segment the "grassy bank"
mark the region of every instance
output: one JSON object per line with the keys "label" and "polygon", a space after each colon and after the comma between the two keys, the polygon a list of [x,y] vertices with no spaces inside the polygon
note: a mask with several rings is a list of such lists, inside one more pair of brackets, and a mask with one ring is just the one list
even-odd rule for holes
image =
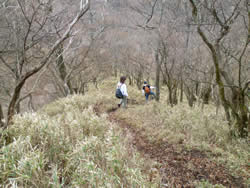
{"label": "grassy bank", "polygon": [[127,152],[127,140],[121,137],[122,132],[116,125],[109,122],[105,114],[98,117],[92,107],[96,103],[105,101],[104,97],[96,95],[80,96],[75,95],[67,98],[61,99],[53,103],[46,106],[38,112],[34,113],[27,113],[15,116],[14,124],[9,127],[6,134],[11,135],[13,141],[6,145],[2,139],[2,146],[0,150],[0,184],[3,186],[38,187],[121,187],[125,186],[134,187],[139,187],[143,186],[148,187],[154,186],[142,172],[144,167],[144,162],[135,151]]}
{"label": "grassy bank", "polygon": [[[124,131],[114,122],[109,121],[107,112],[117,107],[118,100],[114,96],[117,79],[109,79],[100,84],[98,89],[90,87],[88,93],[84,96],[76,95],[63,98],[48,105],[38,111],[15,116],[13,125],[1,133],[6,136],[1,138],[0,145],[0,185],[8,187],[14,186],[23,187],[149,187],[160,187],[160,177],[154,170],[154,162],[144,158],[131,145],[131,139],[129,135],[124,135]],[[173,144],[176,148],[181,147],[190,150],[194,148],[206,152],[210,159],[226,166],[235,177],[242,177],[246,185],[250,183],[248,179],[250,175],[248,166],[250,149],[247,140],[236,138],[229,138],[229,129],[222,112],[216,115],[214,105],[207,105],[203,110],[198,106],[191,108],[185,102],[172,107],[167,104],[167,92],[163,87],[160,104],[154,101],[145,104],[144,97],[136,87],[128,86],[129,98],[134,104],[128,103],[128,109],[119,109],[114,113],[119,119],[123,119],[132,127],[151,142],[159,144],[167,142]],[[196,182],[197,187],[213,187],[208,181]],[[155,173],[152,180],[152,173]]]}

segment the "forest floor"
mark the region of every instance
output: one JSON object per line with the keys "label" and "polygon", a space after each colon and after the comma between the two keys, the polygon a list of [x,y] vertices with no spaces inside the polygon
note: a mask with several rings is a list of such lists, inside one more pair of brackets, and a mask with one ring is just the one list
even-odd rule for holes
{"label": "forest floor", "polygon": [[[146,138],[142,132],[142,131],[133,126],[125,119],[119,117],[119,112],[124,109],[120,109],[117,107],[113,107],[105,111],[104,113],[102,105],[105,104],[96,105],[94,109],[97,114],[107,113],[109,121],[115,123],[120,126],[123,130],[124,137],[130,135],[130,145],[136,149],[140,153],[143,158],[148,159],[157,163],[157,165],[155,168],[156,173],[160,175],[161,180],[161,187],[195,187],[193,182],[198,182],[205,181],[210,183],[214,185],[222,185],[226,187],[233,187],[237,188],[246,187],[242,178],[236,178],[228,171],[226,167],[211,160],[211,155],[214,157],[218,157],[214,153],[210,152],[208,157],[208,151],[205,152],[195,148],[187,149],[181,141],[177,144],[172,144],[165,141],[155,143]],[[153,181],[154,173],[151,173],[149,179]],[[133,105],[139,105],[134,100],[134,104],[130,105],[130,108],[133,108]]]}

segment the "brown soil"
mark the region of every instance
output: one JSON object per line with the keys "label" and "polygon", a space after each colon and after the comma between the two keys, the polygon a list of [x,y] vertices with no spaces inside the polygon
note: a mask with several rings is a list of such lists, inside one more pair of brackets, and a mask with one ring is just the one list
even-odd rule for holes
{"label": "brown soil", "polygon": [[[157,143],[153,143],[148,140],[143,136],[141,132],[130,125],[126,120],[122,120],[117,117],[116,112],[117,108],[114,108],[107,111],[109,115],[109,120],[118,124],[123,129],[128,131],[132,136],[132,140],[131,142],[134,146],[141,154],[142,156],[147,157],[153,160],[158,162],[157,169],[161,176],[161,181],[162,187],[194,187],[194,182],[204,180],[208,181],[213,184],[221,184],[226,187],[244,188],[248,186],[244,186],[242,178],[236,178],[232,176],[226,168],[210,160],[206,153],[197,149],[187,150],[181,143],[177,145],[170,144],[167,142]],[[96,105],[95,110],[99,115],[100,113],[99,109]]]}

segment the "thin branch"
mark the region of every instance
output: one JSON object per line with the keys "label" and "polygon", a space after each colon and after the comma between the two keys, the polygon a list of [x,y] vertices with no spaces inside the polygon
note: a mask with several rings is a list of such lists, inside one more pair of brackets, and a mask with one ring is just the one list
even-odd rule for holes
{"label": "thin branch", "polygon": [[5,66],[15,75],[15,71],[4,59],[0,54],[0,59]]}
{"label": "thin branch", "polygon": [[250,85],[250,81],[248,81],[247,83],[246,81],[244,88],[243,87],[243,92],[245,92],[245,91]]}
{"label": "thin branch", "polygon": [[153,17],[156,4],[158,0],[155,0],[155,1],[151,9],[151,12],[148,19],[146,21],[145,25],[147,25]]}
{"label": "thin branch", "polygon": [[44,67],[50,63],[49,60],[54,53],[57,49],[64,41],[70,37],[70,32],[71,32],[73,28],[83,15],[89,10],[90,6],[89,0],[86,0],[86,3],[83,5],[81,6],[83,7],[73,20],[68,26],[68,27],[61,38],[58,40],[56,42],[52,47],[48,53],[40,63],[40,65],[39,66],[34,68],[30,71],[29,71],[24,75],[22,76],[20,80],[17,84],[14,90],[13,95],[9,104],[8,110],[7,125],[3,128],[7,128],[7,127],[11,121],[15,113],[15,111],[16,103],[20,96],[20,93],[27,79],[29,78],[38,72]]}
{"label": "thin branch", "polygon": [[34,91],[36,87],[37,86],[39,81],[41,77],[45,72],[47,70],[45,67],[44,70],[40,73],[36,79],[34,84],[33,85],[33,86],[30,91],[28,91],[26,95],[20,98],[17,102],[17,104],[21,102],[23,100],[30,96]]}
{"label": "thin branch", "polygon": [[186,64],[185,66],[191,70],[193,70],[197,72],[203,73],[205,75],[211,73],[211,71],[208,71],[208,72],[200,70],[195,68],[190,65]]}
{"label": "thin branch", "polygon": [[189,0],[190,4],[191,2],[192,10],[192,14],[195,19],[195,22],[197,22],[198,10],[193,0]]}
{"label": "thin branch", "polygon": [[25,13],[25,12],[22,5],[21,6],[20,0],[17,0],[19,6],[23,14],[25,19],[30,26],[31,22],[32,21],[30,21]]}
{"label": "thin branch", "polygon": [[[219,84],[215,83],[204,81],[195,80],[191,78],[185,78],[193,82],[194,82],[198,83],[196,82],[200,83],[211,84],[209,85],[215,86]],[[238,86],[234,85],[225,85],[224,83],[223,87],[226,88],[238,88]]]}

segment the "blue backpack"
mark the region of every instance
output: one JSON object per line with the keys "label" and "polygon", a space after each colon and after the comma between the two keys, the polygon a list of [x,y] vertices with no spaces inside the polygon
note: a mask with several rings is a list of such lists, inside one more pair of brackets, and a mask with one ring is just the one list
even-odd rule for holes
{"label": "blue backpack", "polygon": [[116,90],[116,95],[115,96],[120,99],[124,98],[123,97],[123,95],[120,88],[118,87]]}

